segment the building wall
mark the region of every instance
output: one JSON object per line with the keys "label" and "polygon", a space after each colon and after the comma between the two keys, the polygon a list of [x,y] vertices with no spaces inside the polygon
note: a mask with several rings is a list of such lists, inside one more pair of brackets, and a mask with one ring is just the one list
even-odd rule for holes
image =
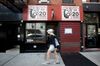
{"label": "building wall", "polygon": [[[81,46],[80,41],[80,25],[81,21],[70,21],[72,20],[68,21],[61,21],[61,14],[60,16],[61,11],[59,7],[65,4],[62,4],[62,0],[51,0],[50,2],[51,4],[47,6],[49,7],[48,11],[48,15],[52,14],[51,13],[51,10],[54,9],[55,13],[54,21],[58,21],[57,22],[59,21],[60,26],[58,27],[60,28],[59,32],[61,44],[61,52],[65,53],[68,52],[79,52],[80,50],[80,44]],[[73,2],[74,6],[79,6],[82,8],[79,10],[83,10],[82,7],[82,1],[80,0],[74,0],[74,4]],[[66,28],[71,28],[72,30],[72,34],[66,34],[64,33],[65,29]],[[33,5],[37,3],[36,2],[38,3],[37,0],[33,1],[35,0],[29,0],[29,5],[33,3],[31,2],[34,2]],[[80,19],[81,20],[83,21],[83,11],[80,11],[81,14],[79,15],[81,16]],[[25,11],[24,9],[25,15],[24,13],[24,18],[27,19],[27,10]],[[51,20],[51,16],[48,16],[48,20],[52,21]],[[64,5],[67,6],[71,6],[69,5]]]}
{"label": "building wall", "polygon": [[49,20],[51,21],[52,19],[52,8],[54,11],[54,15],[53,20],[61,20],[61,6],[59,5],[50,5],[52,6],[48,6],[48,16],[49,14],[48,19]]}
{"label": "building wall", "polygon": [[[64,52],[76,52],[80,51],[80,22],[60,22],[60,35],[61,47],[61,51]],[[66,28],[72,28],[72,34],[66,34],[64,33],[65,29]]]}
{"label": "building wall", "polygon": [[51,0],[50,3],[53,4],[62,4],[62,0]]}
{"label": "building wall", "polygon": [[[62,0],[50,0],[50,4],[61,4],[62,2]],[[40,0],[28,0],[28,4],[32,5],[33,4],[38,4],[38,1]]]}
{"label": "building wall", "polygon": [[[60,4],[61,5],[62,4],[62,0],[50,0],[50,4],[55,4],[59,5]],[[28,5],[37,4],[38,4],[38,1],[40,0],[28,0],[27,3],[28,1]],[[74,0],[74,3],[73,4],[81,6],[82,4],[82,0]],[[68,3],[67,2],[67,4],[68,4]]]}
{"label": "building wall", "polygon": [[79,6],[82,6],[82,0],[74,0],[74,3]]}
{"label": "building wall", "polygon": [[28,0],[28,4],[31,5],[39,3],[38,2],[38,0]]}
{"label": "building wall", "polygon": [[90,2],[90,0],[85,0],[88,2]]}

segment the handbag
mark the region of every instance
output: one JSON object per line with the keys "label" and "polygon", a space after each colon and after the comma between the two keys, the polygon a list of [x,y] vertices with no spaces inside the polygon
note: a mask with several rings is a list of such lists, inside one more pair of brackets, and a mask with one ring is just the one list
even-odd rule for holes
{"label": "handbag", "polygon": [[59,52],[60,48],[60,44],[57,38],[55,38],[55,43],[58,50]]}
{"label": "handbag", "polygon": [[56,46],[59,46],[60,45],[57,39],[58,38],[55,38],[55,42]]}

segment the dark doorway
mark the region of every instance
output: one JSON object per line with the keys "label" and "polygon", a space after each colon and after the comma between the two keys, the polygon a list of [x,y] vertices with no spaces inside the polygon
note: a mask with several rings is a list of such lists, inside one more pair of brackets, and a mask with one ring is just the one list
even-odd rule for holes
{"label": "dark doorway", "polygon": [[1,43],[0,49],[1,53],[2,51],[6,51],[6,50],[11,48],[15,46],[16,44],[17,46],[18,40],[17,42],[17,37],[18,29],[17,31],[18,27],[18,24],[12,23],[1,23],[0,26],[0,45]]}
{"label": "dark doorway", "polygon": [[49,22],[51,23],[47,23],[46,26],[47,28],[45,29],[53,29],[56,36],[59,37],[59,23],[57,22],[53,23],[55,22]]}

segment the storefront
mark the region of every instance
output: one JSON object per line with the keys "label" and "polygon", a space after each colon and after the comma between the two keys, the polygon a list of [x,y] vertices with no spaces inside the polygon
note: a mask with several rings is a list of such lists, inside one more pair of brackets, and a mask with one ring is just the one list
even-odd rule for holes
{"label": "storefront", "polygon": [[94,51],[97,50],[95,51],[100,50],[99,48],[100,48],[99,40],[100,38],[100,4],[98,3],[84,3],[83,5],[84,17],[83,30],[83,38],[84,38],[83,42],[84,50],[82,51]]}
{"label": "storefront", "polygon": [[83,21],[83,16],[82,7],[78,6],[71,6],[61,5],[63,6],[59,5],[28,5],[28,6],[24,8],[22,24],[22,28],[23,28],[22,30],[24,42],[25,43],[21,44],[20,48],[21,52],[39,52],[46,51],[47,47],[47,41],[46,43],[47,35],[46,30],[50,28],[54,29],[55,33],[60,41],[61,45],[61,52],[78,52],[82,49],[80,47],[81,45],[80,40],[81,42],[80,36],[81,38],[81,24]]}

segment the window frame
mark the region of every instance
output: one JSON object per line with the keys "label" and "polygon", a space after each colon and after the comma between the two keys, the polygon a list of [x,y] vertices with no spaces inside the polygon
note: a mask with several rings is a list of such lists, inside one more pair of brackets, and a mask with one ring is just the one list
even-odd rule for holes
{"label": "window frame", "polygon": [[63,3],[73,4],[74,2],[74,0],[62,0],[62,4]]}

